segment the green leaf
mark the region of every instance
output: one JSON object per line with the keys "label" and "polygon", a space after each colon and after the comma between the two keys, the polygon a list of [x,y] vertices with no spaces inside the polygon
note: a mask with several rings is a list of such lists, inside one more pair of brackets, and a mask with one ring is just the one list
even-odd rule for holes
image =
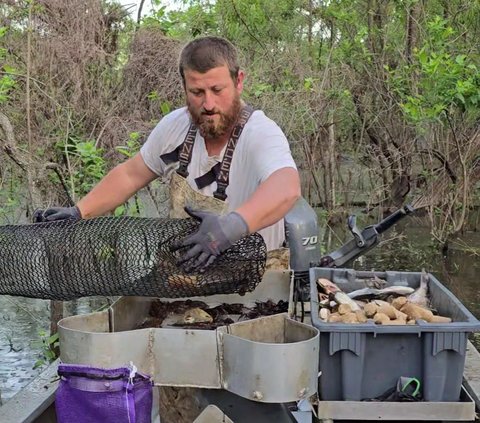
{"label": "green leaf", "polygon": [[114,216],[116,216],[116,217],[125,215],[126,211],[126,207],[124,205],[120,205],[122,206],[117,207],[114,212]]}
{"label": "green leaf", "polygon": [[306,91],[311,91],[315,80],[311,77],[309,77],[304,79],[304,87]]}
{"label": "green leaf", "polygon": [[129,135],[129,140],[133,141],[137,141],[139,140],[141,135],[140,134],[139,132],[131,132]]}
{"label": "green leaf", "polygon": [[131,156],[130,155],[130,152],[128,148],[129,147],[122,146],[118,146],[114,148],[121,154],[127,157]]}
{"label": "green leaf", "polygon": [[42,359],[40,359],[36,361],[32,368],[34,370],[35,370],[41,367],[45,364],[45,361]]}
{"label": "green leaf", "polygon": [[152,101],[155,100],[157,100],[159,98],[158,93],[157,91],[154,91],[150,92],[147,96],[148,99]]}
{"label": "green leaf", "polygon": [[169,103],[167,102],[162,102],[160,106],[161,112],[165,115],[169,113],[170,113],[171,109]]}
{"label": "green leaf", "polygon": [[14,74],[18,71],[15,68],[6,64],[3,66],[3,70],[7,73]]}
{"label": "green leaf", "polygon": [[464,65],[465,59],[466,59],[466,55],[459,55],[455,58],[455,62],[460,65]]}
{"label": "green leaf", "polygon": [[463,94],[462,94],[458,92],[459,93],[454,94],[456,95],[454,96],[460,100],[462,104],[465,104],[466,102],[464,97]]}
{"label": "green leaf", "polygon": [[55,334],[50,336],[47,341],[49,343],[47,344],[52,344],[56,342],[56,340],[57,342],[59,338],[59,334],[58,332],[56,333]]}
{"label": "green leaf", "polygon": [[417,55],[419,62],[423,65],[425,65],[427,63],[428,59],[428,55],[426,51],[422,48],[418,53]]}

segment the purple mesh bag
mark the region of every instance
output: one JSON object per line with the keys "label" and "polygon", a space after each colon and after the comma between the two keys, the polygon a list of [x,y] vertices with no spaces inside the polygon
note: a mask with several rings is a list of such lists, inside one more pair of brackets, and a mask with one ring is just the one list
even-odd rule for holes
{"label": "purple mesh bag", "polygon": [[137,372],[135,367],[130,368],[126,367],[111,369],[96,368],[84,365],[59,364],[58,373],[61,379],[57,390],[55,404],[58,423],[151,423],[152,399],[152,381],[150,377]]}

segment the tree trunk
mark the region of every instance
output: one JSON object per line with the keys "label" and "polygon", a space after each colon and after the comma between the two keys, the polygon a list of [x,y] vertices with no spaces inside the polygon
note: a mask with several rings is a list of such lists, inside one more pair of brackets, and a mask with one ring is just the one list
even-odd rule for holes
{"label": "tree trunk", "polygon": [[58,327],[58,321],[62,319],[63,317],[63,301],[50,300],[50,335],[55,335],[53,334],[57,333]]}
{"label": "tree trunk", "polygon": [[336,187],[335,172],[336,164],[335,141],[335,135],[333,117],[332,115],[328,127],[328,154],[327,158],[328,162],[329,188],[330,192],[329,196],[330,200],[330,210],[334,211],[336,207]]}
{"label": "tree trunk", "polygon": [[418,32],[418,24],[420,13],[420,2],[415,2],[407,9],[407,20],[406,37],[406,41],[405,54],[407,63],[410,64],[412,63],[412,53],[417,44]]}

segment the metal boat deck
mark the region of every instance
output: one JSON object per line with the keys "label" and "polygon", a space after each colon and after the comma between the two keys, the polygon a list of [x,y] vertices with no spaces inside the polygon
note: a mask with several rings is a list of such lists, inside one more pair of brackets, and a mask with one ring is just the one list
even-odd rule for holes
{"label": "metal boat deck", "polygon": [[[468,342],[461,401],[455,402],[392,403],[344,401],[321,401],[315,411],[322,422],[339,422],[345,420],[367,421],[372,420],[405,421],[474,421],[476,416],[475,410],[480,408],[480,354],[470,342]],[[47,368],[44,372],[25,388],[1,407],[0,422],[39,423],[55,423],[54,400],[58,382],[56,375],[58,361]],[[220,379],[215,379],[207,393],[215,398],[214,404],[221,409],[225,410],[229,418],[236,423],[248,422],[291,421],[285,419],[287,405],[261,403],[240,397],[224,390],[225,386],[221,386],[222,375],[220,370]],[[289,293],[288,283],[275,284],[275,280],[266,283],[268,297],[275,299],[291,298],[291,285]],[[117,314],[125,318],[112,323],[112,317],[98,321],[103,325],[114,324],[120,331],[123,324],[127,331],[133,321],[127,320],[136,318],[134,309],[131,313]],[[298,422],[309,423],[313,420],[310,412],[295,412],[294,415]],[[247,294],[241,301],[262,300],[262,294]],[[213,406],[204,412],[209,416],[216,416],[222,413]],[[173,375],[160,374],[159,369],[152,368],[164,381],[166,385],[170,384],[167,379]],[[239,388],[237,392],[248,398],[248,384]],[[256,346],[247,342],[240,347],[246,347],[257,354]],[[83,324],[79,318],[70,320],[68,327],[74,329],[76,322]],[[109,330],[98,326],[98,335]],[[258,414],[259,418],[252,418],[250,412]],[[220,301],[227,302],[228,298],[221,298]],[[237,383],[244,379],[233,379]],[[249,372],[248,367],[241,372]],[[217,422],[210,417],[211,423]],[[115,335],[113,332],[104,335]],[[96,362],[98,357],[93,353]],[[272,391],[276,396],[279,392]],[[218,374],[212,371],[212,375]],[[235,298],[232,302],[239,300]]]}

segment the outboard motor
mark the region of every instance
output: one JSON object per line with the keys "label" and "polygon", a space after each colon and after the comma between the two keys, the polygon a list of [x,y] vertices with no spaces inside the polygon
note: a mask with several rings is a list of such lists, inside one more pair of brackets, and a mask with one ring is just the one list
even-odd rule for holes
{"label": "outboard motor", "polygon": [[301,301],[303,307],[303,302],[309,300],[309,269],[313,263],[318,263],[320,260],[320,250],[318,220],[315,211],[302,196],[284,218],[287,244],[290,250],[290,268],[292,269],[294,277],[294,302]]}
{"label": "outboard motor", "polygon": [[358,257],[364,254],[376,245],[379,241],[379,236],[406,216],[414,213],[414,207],[406,205],[385,218],[380,222],[360,230],[356,224],[356,219],[354,215],[348,217],[347,224],[353,238],[346,242],[336,250],[321,257],[318,223],[316,213],[304,198],[300,198],[285,217],[286,240],[290,251],[290,264],[294,277],[294,303],[295,310],[299,300],[302,307],[302,322],[304,314],[304,302],[309,300],[309,267],[344,267],[350,264]]}

